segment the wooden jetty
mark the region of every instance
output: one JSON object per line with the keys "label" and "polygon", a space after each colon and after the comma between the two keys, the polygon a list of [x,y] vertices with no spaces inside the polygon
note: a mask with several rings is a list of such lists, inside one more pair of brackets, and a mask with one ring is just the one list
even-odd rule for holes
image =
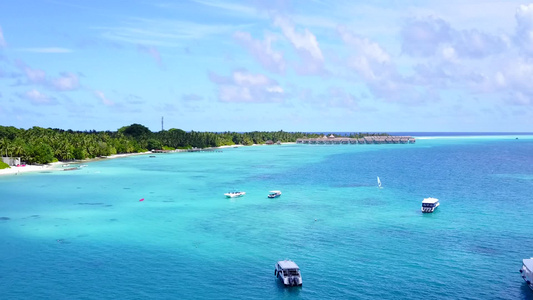
{"label": "wooden jetty", "polygon": [[299,144],[412,144],[416,142],[415,138],[410,136],[366,136],[361,138],[336,137],[332,135],[326,137],[325,135],[319,138],[303,138],[297,139],[296,143]]}
{"label": "wooden jetty", "polygon": [[217,148],[194,148],[190,149],[186,149],[166,150],[161,150],[155,149],[151,150],[151,153],[166,153],[185,152],[223,152],[223,151]]}

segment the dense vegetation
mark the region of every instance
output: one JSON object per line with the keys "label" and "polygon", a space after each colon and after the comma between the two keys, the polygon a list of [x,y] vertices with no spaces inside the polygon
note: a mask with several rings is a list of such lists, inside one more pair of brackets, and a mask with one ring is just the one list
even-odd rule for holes
{"label": "dense vegetation", "polygon": [[[156,132],[152,132],[145,126],[138,124],[121,127],[117,132],[107,131],[77,131],[36,127],[25,130],[12,127],[0,126],[0,153],[4,156],[21,157],[24,162],[31,164],[37,163],[42,164],[57,161],[79,160],[122,153],[131,153],[142,152],[155,149],[178,149],[215,147],[238,144],[242,145],[263,144],[267,141],[294,142],[299,138],[306,137],[310,138],[322,136],[314,133],[286,132],[282,131],[272,132],[261,132],[257,131],[245,133],[227,132],[218,133],[208,132],[185,131],[178,129],[173,129]],[[350,137],[360,137],[367,134],[351,134]]]}

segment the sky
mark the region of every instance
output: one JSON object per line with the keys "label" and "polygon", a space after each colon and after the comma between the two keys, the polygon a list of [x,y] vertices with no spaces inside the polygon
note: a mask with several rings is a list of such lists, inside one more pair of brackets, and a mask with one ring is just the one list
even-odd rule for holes
{"label": "sky", "polygon": [[303,0],[288,1],[170,0],[91,1],[73,0],[0,1],[0,125],[21,128],[41,127],[80,130],[115,130],[134,123],[141,124],[153,131],[173,128],[198,131],[223,131],[384,132],[533,132],[533,3],[509,0],[447,1],[409,0],[399,1]]}

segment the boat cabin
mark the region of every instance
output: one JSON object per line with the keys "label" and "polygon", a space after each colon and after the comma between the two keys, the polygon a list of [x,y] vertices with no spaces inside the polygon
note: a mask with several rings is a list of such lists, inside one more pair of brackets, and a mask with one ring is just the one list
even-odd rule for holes
{"label": "boat cabin", "polygon": [[533,258],[529,258],[531,259],[523,259],[523,265],[521,269],[520,270],[521,276],[529,287],[533,290]]}
{"label": "boat cabin", "polygon": [[421,208],[422,212],[427,213],[432,213],[440,204],[438,199],[434,198],[425,198],[422,202],[422,206]]}
{"label": "boat cabin", "polygon": [[300,270],[297,264],[290,260],[285,260],[276,262],[275,271],[275,276],[286,286],[301,286],[303,282],[301,277]]}

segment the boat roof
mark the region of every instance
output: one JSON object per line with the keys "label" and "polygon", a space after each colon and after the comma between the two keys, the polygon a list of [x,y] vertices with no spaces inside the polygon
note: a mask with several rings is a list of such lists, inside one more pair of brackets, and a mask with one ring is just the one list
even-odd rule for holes
{"label": "boat roof", "polygon": [[278,263],[282,269],[299,269],[298,265],[294,262],[290,260],[285,260],[281,261],[278,261]]}
{"label": "boat roof", "polygon": [[526,266],[527,269],[533,272],[533,258],[529,258],[531,259],[523,259],[523,263],[525,267]]}
{"label": "boat roof", "polygon": [[281,193],[281,191],[277,190],[273,190],[275,191],[270,191],[270,193]]}
{"label": "boat roof", "polygon": [[439,201],[438,199],[434,198],[429,197],[431,198],[426,198],[421,202],[424,203],[435,203]]}

